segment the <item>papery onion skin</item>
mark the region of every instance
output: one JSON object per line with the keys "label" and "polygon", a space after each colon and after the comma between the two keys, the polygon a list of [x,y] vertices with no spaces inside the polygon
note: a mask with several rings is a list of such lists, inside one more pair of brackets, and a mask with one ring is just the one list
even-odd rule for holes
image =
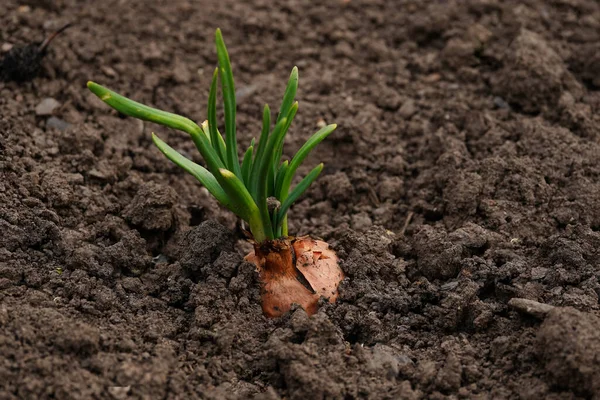
{"label": "papery onion skin", "polygon": [[338,286],[345,276],[339,265],[339,260],[336,254],[325,241],[313,239],[309,236],[291,237],[273,240],[262,243],[255,243],[255,250],[246,256],[245,260],[256,265],[261,283],[261,304],[264,314],[270,318],[279,317],[288,311],[294,303],[299,304],[310,316],[317,312],[319,298],[322,296],[328,299],[330,303],[334,303],[338,297]]}

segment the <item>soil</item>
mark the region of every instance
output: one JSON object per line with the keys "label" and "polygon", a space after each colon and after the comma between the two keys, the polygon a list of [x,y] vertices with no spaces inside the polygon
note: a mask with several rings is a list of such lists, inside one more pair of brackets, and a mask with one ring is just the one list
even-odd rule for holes
{"label": "soil", "polygon": [[[31,82],[0,84],[0,399],[192,399],[362,399],[573,399],[600,398],[600,62],[600,4],[593,0],[424,1],[384,0],[205,1],[173,0],[166,2],[3,0],[0,16],[0,51],[40,40],[69,21],[77,23],[51,44],[40,75]],[[280,319],[269,320],[261,312],[256,271],[241,258],[248,248],[233,216],[218,207],[206,190],[163,157],[151,144],[150,132],[155,131],[172,146],[200,163],[192,142],[183,134],[117,115],[85,90],[90,78],[146,103],[203,121],[211,73],[216,63],[212,34],[221,26],[232,58],[237,87],[239,140],[246,146],[259,133],[261,109],[266,101],[276,110],[292,65],[300,67],[299,111],[285,149],[288,156],[324,121],[339,123],[339,129],[309,158],[304,173],[321,160],[327,165],[322,177],[290,212],[290,232],[324,238],[338,251],[346,277],[337,304],[323,303],[319,312],[310,318],[298,307]],[[507,304],[514,297],[555,306],[545,319],[519,312]],[[36,106],[51,97],[61,106],[36,113]]]}

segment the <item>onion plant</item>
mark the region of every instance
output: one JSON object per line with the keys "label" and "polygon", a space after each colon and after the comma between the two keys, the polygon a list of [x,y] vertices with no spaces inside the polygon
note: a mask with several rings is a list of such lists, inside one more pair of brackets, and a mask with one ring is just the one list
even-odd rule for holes
{"label": "onion plant", "polygon": [[[273,119],[268,104],[264,106],[260,136],[257,144],[252,140],[240,163],[236,135],[236,96],[231,64],[221,31],[216,29],[216,46],[219,64],[213,73],[208,99],[207,120],[199,125],[185,117],[149,107],[129,99],[93,82],[88,82],[88,88],[103,101],[123,114],[169,127],[189,134],[205,162],[206,167],[189,160],[152,133],[153,142],[166,157],[199,180],[220,203],[248,223],[254,244],[254,251],[245,258],[257,266],[262,287],[261,300],[263,311],[268,317],[277,317],[289,310],[292,303],[298,303],[310,314],[316,312],[319,298],[323,296],[334,302],[338,295],[338,285],[345,278],[335,253],[325,242],[305,236],[299,238],[288,236],[287,214],[290,207],[318,177],[324,167],[322,163],[316,166],[292,188],[297,171],[312,149],[335,130],[336,125],[327,125],[311,136],[290,160],[282,160],[284,140],[298,110],[298,103],[295,99],[298,85],[298,69],[293,67],[277,116]],[[219,131],[217,117],[217,93],[220,81],[224,111],[224,135]]]}

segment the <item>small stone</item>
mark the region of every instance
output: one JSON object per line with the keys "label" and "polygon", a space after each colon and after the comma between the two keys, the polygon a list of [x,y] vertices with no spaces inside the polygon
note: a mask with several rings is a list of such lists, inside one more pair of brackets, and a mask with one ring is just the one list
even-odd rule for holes
{"label": "small stone", "polygon": [[559,105],[564,108],[569,108],[575,105],[576,102],[574,96],[568,91],[564,91],[560,97],[559,100]]}
{"label": "small stone", "polygon": [[45,116],[52,115],[55,109],[59,107],[60,103],[56,100],[52,98],[45,98],[37,105],[35,109],[36,115],[41,116]]}
{"label": "small stone", "polygon": [[484,26],[480,24],[475,24],[470,26],[467,31],[469,38],[483,44],[487,43],[493,37],[493,33]]}
{"label": "small stone", "polygon": [[539,319],[544,319],[549,312],[556,307],[550,305],[541,303],[536,301],[522,298],[513,298],[509,300],[508,305],[520,312],[533,316]]}
{"label": "small stone", "polygon": [[114,398],[118,400],[125,399],[127,398],[131,388],[130,386],[110,386],[109,388],[108,386],[108,391],[113,397]]}
{"label": "small stone", "polygon": [[117,72],[112,68],[109,66],[103,66],[102,65],[101,70],[107,77],[115,77],[117,76]]}
{"label": "small stone", "polygon": [[51,117],[47,120],[46,124],[46,128],[53,128],[62,131],[66,131],[72,125],[67,122],[61,119],[55,117]]}
{"label": "small stone", "polygon": [[432,73],[422,78],[423,81],[429,83],[433,83],[438,81],[441,79],[441,75],[438,73]]}
{"label": "small stone", "polygon": [[458,287],[459,283],[460,282],[455,281],[451,281],[442,285],[441,288],[442,290],[447,291],[452,290]]}
{"label": "small stone", "polygon": [[413,116],[416,112],[417,111],[415,105],[414,100],[410,99],[403,103],[398,112],[400,116],[404,118],[404,119],[408,119]]}
{"label": "small stone", "polygon": [[98,170],[94,168],[94,169],[89,170],[88,175],[88,176],[101,180],[105,180],[107,179],[107,175],[105,173]]}
{"label": "small stone", "polygon": [[152,262],[155,264],[159,264],[164,263],[164,264],[168,263],[168,257],[161,253],[157,256],[153,257]]}
{"label": "small stone", "polygon": [[500,109],[510,109],[510,106],[502,97],[496,96],[493,100],[495,106]]}
{"label": "small stone", "polygon": [[319,129],[324,127],[326,126],[326,122],[325,121],[323,118],[319,118],[317,121],[316,125]]}
{"label": "small stone", "polygon": [[546,275],[548,270],[547,268],[539,267],[535,267],[537,268],[532,268],[531,273],[531,278],[534,280],[538,280],[543,279]]}
{"label": "small stone", "polygon": [[0,48],[0,51],[4,52],[8,52],[13,48],[13,44],[6,42],[5,43],[4,42]]}

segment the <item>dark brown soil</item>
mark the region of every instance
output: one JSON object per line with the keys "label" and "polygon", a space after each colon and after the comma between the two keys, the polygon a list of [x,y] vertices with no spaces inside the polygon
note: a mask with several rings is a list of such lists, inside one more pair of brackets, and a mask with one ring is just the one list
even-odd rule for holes
{"label": "dark brown soil", "polygon": [[[600,398],[600,4],[593,0],[461,1],[355,0],[149,1],[1,0],[0,43],[4,49],[37,41],[70,20],[77,23],[52,44],[39,77],[26,84],[0,82],[0,399],[193,399],[361,399],[557,399]],[[305,170],[322,160],[327,164],[322,178],[291,211],[291,232],[323,237],[337,249],[348,277],[341,287],[340,300],[309,319],[301,308],[278,320],[267,320],[261,313],[256,272],[241,256],[246,249],[233,217],[219,208],[200,185],[165,159],[150,143],[153,129],[177,149],[200,161],[191,141],[183,134],[118,116],[84,89],[90,78],[144,102],[203,121],[211,71],[216,63],[212,34],[218,25],[225,33],[237,80],[240,141],[246,144],[259,133],[261,108],[266,101],[276,108],[292,65],[300,67],[300,109],[286,147],[288,156],[324,121],[339,123],[338,131],[315,152]],[[543,321],[511,309],[507,302],[515,296],[557,306]],[[52,111],[35,109],[47,97],[61,104]]]}

